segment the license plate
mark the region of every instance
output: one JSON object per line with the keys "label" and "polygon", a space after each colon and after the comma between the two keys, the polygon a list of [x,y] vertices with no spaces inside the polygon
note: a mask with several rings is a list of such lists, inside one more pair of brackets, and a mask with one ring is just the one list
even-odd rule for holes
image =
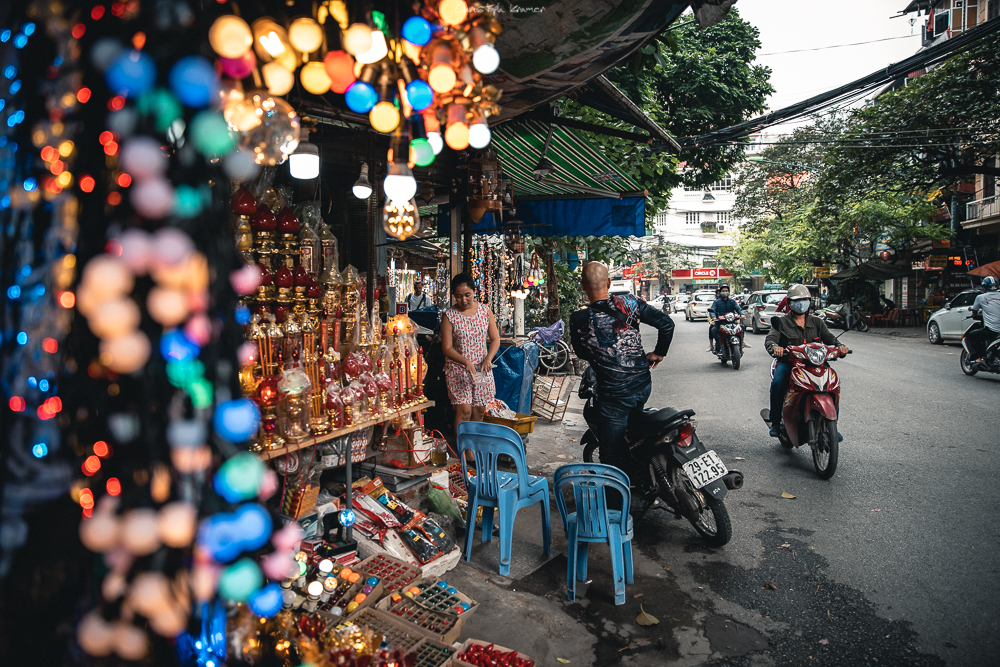
{"label": "license plate", "polygon": [[696,459],[682,465],[685,473],[696,488],[701,488],[719,479],[728,473],[728,469],[714,451],[710,450]]}

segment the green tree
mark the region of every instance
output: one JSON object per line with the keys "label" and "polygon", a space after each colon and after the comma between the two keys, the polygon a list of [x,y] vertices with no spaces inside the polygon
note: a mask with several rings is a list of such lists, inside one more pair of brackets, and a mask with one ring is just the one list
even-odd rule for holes
{"label": "green tree", "polygon": [[[607,76],[649,116],[676,137],[694,136],[744,121],[766,108],[766,98],[773,90],[769,82],[770,68],[753,64],[760,43],[758,30],[741,18],[734,8],[725,20],[701,32],[692,24],[684,24],[662,34],[627,63],[610,71]],[[667,208],[671,190],[683,182],[698,187],[718,180],[744,158],[744,144],[688,149],[676,157],[629,140],[586,132],[595,146],[624,169],[649,191],[648,224],[656,213]],[[559,115],[615,128],[634,130],[632,125],[571,101],[563,99]]]}
{"label": "green tree", "polygon": [[1000,169],[993,160],[1000,150],[1000,36],[992,35],[977,42],[970,50],[955,56],[922,76],[910,79],[905,87],[880,96],[874,104],[853,112],[850,126],[827,154],[821,187],[849,197],[871,192],[925,192],[954,185],[978,174],[1000,176]]}

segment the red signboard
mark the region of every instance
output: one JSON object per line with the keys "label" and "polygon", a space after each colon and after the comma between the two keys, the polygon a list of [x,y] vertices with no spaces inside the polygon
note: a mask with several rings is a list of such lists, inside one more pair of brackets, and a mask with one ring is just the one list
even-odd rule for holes
{"label": "red signboard", "polygon": [[675,279],[682,278],[727,278],[732,277],[732,273],[724,269],[712,268],[696,268],[694,269],[686,269],[672,270],[671,277]]}

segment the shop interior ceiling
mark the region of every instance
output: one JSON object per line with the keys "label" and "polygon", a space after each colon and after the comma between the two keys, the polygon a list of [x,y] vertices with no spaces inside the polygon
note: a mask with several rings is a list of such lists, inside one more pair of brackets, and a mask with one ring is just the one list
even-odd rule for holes
{"label": "shop interior ceiling", "polygon": [[[524,2],[490,2],[499,8],[498,17],[505,30],[495,43],[502,56],[499,72],[485,78],[503,90],[500,118],[490,118],[492,126],[509,121],[570,93],[578,96],[583,104],[593,100],[595,108],[612,109],[617,117],[631,118],[637,126],[659,136],[663,129],[650,126],[619,100],[614,99],[593,82],[611,67],[622,61],[676,20],[691,3],[687,0],[649,0],[633,3],[596,0],[535,0]],[[312,140],[320,147],[324,169],[322,176],[323,188],[348,188],[358,177],[362,162],[368,162],[373,172],[383,168],[378,164],[389,148],[389,136],[372,131],[366,115],[350,112],[342,96],[331,92],[321,96],[309,94],[297,80],[295,87],[286,97],[305,119],[312,118],[318,125]],[[446,203],[456,169],[470,157],[447,149],[440,153],[431,166],[412,170],[419,184],[417,202],[420,207]],[[312,0],[240,1],[240,12],[248,22],[262,16],[272,16],[280,22],[302,15],[312,15]],[[363,2],[347,1],[352,21],[371,10],[384,12],[391,28],[411,14],[408,3],[389,0]],[[364,135],[373,134],[370,145]]]}

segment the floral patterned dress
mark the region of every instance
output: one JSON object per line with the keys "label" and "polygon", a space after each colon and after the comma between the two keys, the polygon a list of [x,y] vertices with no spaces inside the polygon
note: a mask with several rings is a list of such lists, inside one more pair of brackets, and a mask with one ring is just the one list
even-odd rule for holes
{"label": "floral patterned dress", "polygon": [[[448,309],[445,314],[453,328],[452,340],[454,349],[478,367],[485,357],[488,350],[489,308],[483,304],[478,304],[475,314],[466,316],[454,308]],[[495,383],[492,369],[487,372],[487,382],[477,385],[467,369],[449,358],[445,363],[446,382],[451,402],[456,405],[467,405],[486,406],[495,396]]]}

